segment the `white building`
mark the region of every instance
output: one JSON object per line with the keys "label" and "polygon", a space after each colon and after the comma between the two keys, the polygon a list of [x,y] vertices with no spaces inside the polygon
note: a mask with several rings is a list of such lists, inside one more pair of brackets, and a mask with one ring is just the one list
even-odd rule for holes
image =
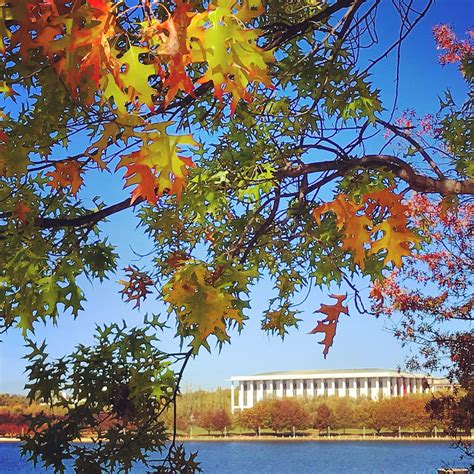
{"label": "white building", "polygon": [[[263,373],[250,376],[231,376],[231,408],[232,412],[249,408],[261,400],[278,397],[300,397],[335,396],[364,397],[375,399],[385,397],[402,396],[413,393],[424,393],[449,386],[449,382],[445,379],[436,378],[425,374],[416,374],[389,369],[344,369],[340,370],[311,370]],[[238,389],[238,398],[234,393]]]}

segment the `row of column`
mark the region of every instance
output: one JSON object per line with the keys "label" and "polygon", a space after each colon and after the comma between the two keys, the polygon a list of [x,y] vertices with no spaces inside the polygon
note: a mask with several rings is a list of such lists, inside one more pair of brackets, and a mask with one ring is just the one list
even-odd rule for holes
{"label": "row of column", "polygon": [[[282,397],[342,396],[358,397],[364,396],[376,399],[381,395],[386,398],[393,396],[401,396],[413,393],[421,393],[428,390],[426,382],[419,378],[395,377],[364,377],[366,378],[327,379],[286,380],[268,381],[240,381],[238,388],[238,408],[249,408],[259,401],[269,398]],[[234,408],[235,402],[234,386],[232,382],[231,391],[231,404]]]}

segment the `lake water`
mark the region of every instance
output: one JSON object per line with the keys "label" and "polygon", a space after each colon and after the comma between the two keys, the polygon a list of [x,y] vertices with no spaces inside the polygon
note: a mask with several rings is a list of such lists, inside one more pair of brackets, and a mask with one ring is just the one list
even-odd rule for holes
{"label": "lake water", "polygon": [[[426,473],[435,474],[438,468],[448,466],[465,467],[470,463],[459,459],[460,451],[452,448],[448,444],[424,442],[319,442],[238,442],[213,442],[185,443],[188,451],[199,451],[199,459],[204,473],[219,474],[250,473],[267,474],[342,473],[382,473],[397,474]],[[18,443],[0,443],[0,473],[27,474],[53,472],[38,468],[36,470],[20,457]],[[137,474],[147,473],[145,468],[138,466],[132,471]]]}

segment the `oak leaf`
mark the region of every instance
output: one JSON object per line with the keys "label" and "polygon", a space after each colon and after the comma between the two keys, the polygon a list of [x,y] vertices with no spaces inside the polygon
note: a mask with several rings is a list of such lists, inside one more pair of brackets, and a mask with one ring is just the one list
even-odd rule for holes
{"label": "oak leaf", "polygon": [[75,196],[83,183],[83,180],[81,176],[81,171],[80,164],[72,159],[67,161],[54,164],[55,170],[50,172],[46,173],[47,177],[51,178],[47,184],[55,189],[70,187],[71,193]]}
{"label": "oak leaf", "polygon": [[164,106],[166,107],[176,95],[179,90],[183,90],[187,94],[193,96],[194,85],[187,71],[188,66],[192,63],[187,37],[187,29],[192,19],[191,4],[178,0],[172,15],[165,22],[160,22],[155,19],[142,23],[142,36],[145,43],[154,48],[152,52],[164,60],[161,65],[162,69],[161,73],[157,72],[163,79],[162,89],[164,94]]}
{"label": "oak leaf", "polygon": [[[212,81],[214,88],[214,94],[222,103],[224,94],[228,93],[232,94],[231,113],[233,113],[240,99],[249,102],[252,96],[247,88],[251,85],[262,84],[269,88],[273,87],[267,72],[267,64],[274,61],[273,53],[258,47],[257,40],[260,34],[259,30],[246,28],[242,20],[238,18],[239,4],[235,1],[220,1],[215,5],[210,3],[208,11],[194,15],[188,29],[189,46],[192,62],[206,62],[208,66],[207,72],[196,82],[202,84]],[[243,19],[249,17],[246,9],[242,14]]]}
{"label": "oak leaf", "polygon": [[356,204],[348,195],[342,194],[338,194],[333,202],[325,203],[313,211],[313,216],[319,224],[321,221],[321,216],[329,211],[336,215],[336,226],[338,230],[343,230],[342,241],[342,249],[353,252],[353,260],[362,269],[364,268],[365,252],[365,247],[370,241],[371,234],[369,229],[372,223],[365,214],[359,215],[364,208],[364,204]]}
{"label": "oak leaf", "polygon": [[192,338],[190,344],[196,354],[201,346],[210,349],[208,338],[213,334],[217,339],[219,344],[227,342],[230,338],[227,332],[228,325],[234,324],[241,328],[245,317],[235,298],[231,294],[212,282],[212,274],[203,263],[187,263],[177,269],[169,283],[163,287],[164,301],[170,304],[169,312],[176,312],[178,327],[178,336]]}
{"label": "oak leaf", "polygon": [[368,254],[373,254],[385,249],[386,251],[384,258],[385,263],[391,262],[397,267],[401,267],[402,263],[402,256],[411,256],[410,244],[412,243],[419,242],[421,239],[403,225],[401,226],[394,225],[394,218],[383,222],[374,228],[373,231],[376,232],[380,231],[384,233],[380,239],[373,242]]}
{"label": "oak leaf", "polygon": [[173,123],[165,121],[164,123],[151,125],[143,133],[134,135],[142,140],[143,144],[139,150],[130,154],[122,156],[116,168],[127,167],[126,180],[125,186],[138,184],[132,195],[133,202],[140,197],[155,205],[157,198],[165,193],[175,194],[179,200],[185,184],[185,178],[190,168],[194,166],[191,159],[179,155],[182,145],[199,146],[191,135],[170,136],[166,129]]}
{"label": "oak leaf", "polygon": [[402,197],[394,193],[392,188],[376,191],[360,196],[360,203],[356,203],[350,196],[342,193],[337,195],[333,201],[323,204],[314,210],[312,214],[317,223],[321,225],[321,219],[324,214],[330,212],[336,215],[336,228],[343,233],[340,239],[342,243],[341,248],[352,253],[354,262],[363,270],[365,265],[366,256],[377,253],[383,249],[387,250],[384,260],[384,264],[391,263],[399,267],[402,263],[402,257],[411,255],[410,243],[420,242],[419,237],[408,228],[407,207],[402,201]]}
{"label": "oak leaf", "polygon": [[326,316],[323,320],[319,321],[314,329],[310,331],[310,334],[324,333],[324,339],[318,343],[325,345],[323,353],[325,359],[330,348],[333,344],[334,339],[340,314],[343,313],[348,315],[348,308],[342,304],[347,297],[347,295],[338,295],[332,294],[331,297],[338,301],[332,305],[321,304],[321,307],[314,312],[318,313],[319,312],[325,314]]}
{"label": "oak leaf", "polygon": [[27,217],[30,212],[31,212],[31,208],[22,200],[21,200],[16,204],[15,209],[15,213],[18,218],[22,224],[26,224],[28,222]]}

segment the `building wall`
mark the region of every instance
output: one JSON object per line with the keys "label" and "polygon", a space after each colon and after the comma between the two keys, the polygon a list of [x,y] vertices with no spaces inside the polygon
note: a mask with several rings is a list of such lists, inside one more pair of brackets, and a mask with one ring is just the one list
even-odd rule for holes
{"label": "building wall", "polygon": [[380,373],[324,374],[324,376],[312,375],[290,375],[280,374],[244,377],[233,377],[231,388],[231,406],[232,412],[250,408],[260,401],[272,398],[295,397],[303,397],[310,398],[320,396],[357,397],[367,397],[375,400],[381,398],[389,398],[395,396],[402,396],[414,393],[423,393],[432,391],[437,387],[445,387],[446,383],[441,383],[443,379],[436,379],[419,375],[399,374],[395,372],[381,371]]}

